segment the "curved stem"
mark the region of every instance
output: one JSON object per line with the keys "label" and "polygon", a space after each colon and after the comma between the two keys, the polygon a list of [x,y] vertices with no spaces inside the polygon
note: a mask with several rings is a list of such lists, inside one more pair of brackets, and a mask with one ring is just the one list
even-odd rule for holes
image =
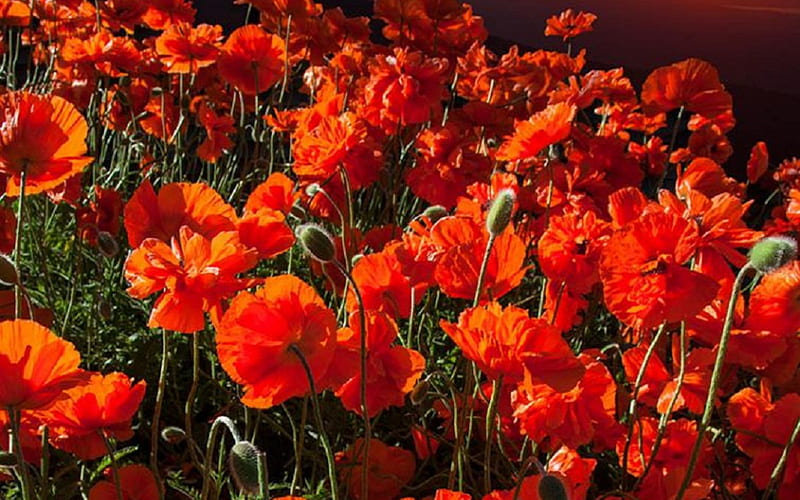
{"label": "curved stem", "polygon": [[17,210],[17,223],[13,254],[13,258],[14,264],[17,270],[17,282],[15,285],[15,318],[21,318],[23,294],[22,281],[20,274],[21,247],[24,207],[25,192],[27,176],[27,167],[23,166],[20,175],[20,192]]}
{"label": "curved stem", "polygon": [[712,372],[708,393],[703,414],[698,427],[698,436],[693,447],[685,477],[674,500],[682,500],[689,485],[701,451],[704,435],[710,423],[716,397],[716,393],[719,388],[724,361],[727,351],[729,340],[734,318],[735,305],[744,279],[748,272],[754,268],[748,263],[740,269],[733,284],[720,340],[717,354]]}
{"label": "curved stem", "polygon": [[789,459],[790,452],[800,436],[800,418],[798,418],[789,439],[783,449],[780,457],[771,476],[768,484],[762,497],[762,500],[768,500],[774,490],[778,488],[778,484]]}
{"label": "curved stem", "polygon": [[315,417],[321,442],[326,456],[329,478],[331,482],[331,496],[332,500],[339,500],[338,486],[335,467],[335,461],[331,445],[325,430],[318,396],[316,390],[314,379],[310,366],[302,352],[296,345],[292,344],[289,349],[292,353],[296,355],[302,366],[308,378],[310,394],[312,399]]}
{"label": "curved stem", "polygon": [[223,425],[228,429],[234,441],[237,442],[241,441],[240,435],[232,421],[227,416],[220,416],[215,419],[210,429],[205,458],[205,463],[209,465],[203,475],[203,482],[200,499],[205,500],[208,498],[208,491],[211,481],[211,476],[210,465],[212,461],[215,449],[218,434]]}

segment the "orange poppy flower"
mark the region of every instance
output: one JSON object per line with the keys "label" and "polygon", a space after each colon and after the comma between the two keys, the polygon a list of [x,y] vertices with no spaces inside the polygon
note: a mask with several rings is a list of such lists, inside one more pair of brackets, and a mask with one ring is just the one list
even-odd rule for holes
{"label": "orange poppy flower", "polygon": [[336,345],[336,317],[313,288],[294,276],[284,275],[265,279],[263,286],[254,293],[241,292],[234,298],[217,329],[217,352],[222,366],[234,381],[244,386],[243,404],[255,408],[269,408],[293,397],[308,394],[309,382],[305,371],[297,356],[290,348],[295,345],[307,360],[318,390],[324,389],[319,383],[332,361]]}
{"label": "orange poppy flower", "polygon": [[108,30],[103,30],[88,38],[76,37],[71,37],[66,40],[60,52],[61,59],[68,65],[79,65],[82,70],[111,77],[119,77],[134,71],[141,60],[141,55],[133,40],[127,37],[115,37]]}
{"label": "orange poppy flower", "polygon": [[75,384],[80,379],[80,355],[72,344],[58,337],[45,327],[33,321],[20,319],[0,322],[0,408],[35,409],[43,407],[61,394],[63,390]]}
{"label": "orange poppy flower", "polygon": [[563,102],[554,104],[531,116],[528,120],[520,121],[515,121],[514,134],[508,137],[498,150],[495,157],[501,161],[528,161],[533,159],[546,147],[557,143],[569,137],[576,110],[575,106]]}
{"label": "orange poppy flower", "polygon": [[[123,500],[157,500],[160,496],[159,486],[151,471],[147,466],[136,464],[119,467],[118,472],[119,481]],[[93,486],[89,492],[89,500],[119,500],[116,487],[112,477],[107,474],[107,479],[100,481]]]}
{"label": "orange poppy flower", "polygon": [[441,327],[462,351],[465,357],[475,362],[478,368],[490,379],[495,380],[502,376],[505,383],[518,383],[525,379],[547,384],[560,392],[568,391],[579,381],[585,370],[559,332],[540,318],[530,318],[525,310],[510,305],[504,309],[496,301],[481,307],[471,308],[461,313],[457,323],[440,322]]}
{"label": "orange poppy flower", "polygon": [[27,3],[19,0],[0,0],[0,25],[5,26],[28,26],[30,23],[31,12]]}
{"label": "orange poppy flower", "polygon": [[472,500],[472,496],[466,493],[461,492],[457,492],[450,490],[439,489],[436,492],[435,496],[433,500]]}
{"label": "orange poppy flower", "polygon": [[539,264],[543,272],[550,280],[560,283],[567,283],[572,291],[579,294],[588,293],[599,280],[599,262],[601,249],[611,232],[608,223],[599,219],[593,212],[587,212],[581,216],[576,214],[566,214],[562,216],[551,217],[547,228],[540,238],[538,245]]}
{"label": "orange poppy flower", "polygon": [[300,196],[296,191],[294,181],[281,172],[275,172],[255,188],[248,197],[245,207],[245,212],[256,212],[262,208],[270,208],[281,212],[285,215],[289,214]]}
{"label": "orange poppy flower", "polygon": [[385,55],[376,55],[369,66],[370,78],[365,87],[365,118],[370,124],[381,128],[388,134],[395,133],[398,125],[408,125],[424,123],[441,113],[442,101],[447,98],[446,81],[447,60],[438,58],[427,58],[423,53],[401,48],[394,48],[392,53]]}
{"label": "orange poppy flower", "polygon": [[[740,450],[752,458],[752,462],[749,468],[756,486],[760,489],[765,489],[785,446],[789,441],[791,433],[800,415],[800,396],[796,393],[788,393],[773,403],[766,397],[750,388],[746,388],[731,396],[728,405],[727,414],[733,428],[737,431],[735,441]],[[789,450],[788,459],[781,482],[778,486],[776,498],[792,497],[800,486],[800,443],[796,442]]]}
{"label": "orange poppy flower", "polygon": [[[414,290],[414,303],[418,304],[422,299],[427,287],[423,284],[418,283],[412,284],[409,277],[404,274],[401,263],[393,247],[377,253],[364,256],[355,264],[352,270],[352,276],[360,291],[364,304],[364,309],[384,312],[395,318],[408,318],[411,312],[412,304],[412,285]],[[347,310],[352,312],[358,309],[359,305],[353,290],[349,288],[347,299]]]}
{"label": "orange poppy flower", "polygon": [[204,161],[211,163],[216,163],[224,151],[228,150],[233,146],[233,142],[228,135],[235,133],[234,120],[231,116],[225,114],[219,115],[204,102],[200,106],[197,113],[200,124],[206,129],[206,138],[198,147],[196,151],[199,158]]}
{"label": "orange poppy flower", "polygon": [[87,122],[72,104],[61,97],[37,95],[22,91],[0,95],[0,175],[7,175],[6,194],[10,196],[18,196],[20,191],[21,173],[26,172],[25,194],[36,194],[56,187],[83,171],[93,159],[84,155],[87,151],[85,140],[88,132]]}
{"label": "orange poppy flower", "polygon": [[[368,494],[370,498],[381,499],[395,498],[402,488],[406,484],[414,477],[416,462],[413,453],[398,447],[390,446],[377,439],[370,440],[368,459]],[[340,480],[347,490],[350,497],[356,500],[360,500],[361,496],[363,452],[363,439],[359,438],[350,448],[343,452],[337,453],[336,458]]]}
{"label": "orange poppy flower", "polygon": [[285,66],[286,48],[283,39],[279,36],[268,33],[256,25],[247,25],[233,31],[223,46],[217,62],[217,67],[221,77],[245,95],[256,95],[267,90],[277,82],[283,78]]}
{"label": "orange poppy flower", "polygon": [[[35,411],[22,411],[20,417],[19,436],[25,462],[32,465],[39,464],[42,456],[42,448],[41,427],[46,424],[39,417],[39,412]],[[0,431],[5,435],[9,435],[11,430],[11,423],[8,416],[8,412],[4,410],[0,410]],[[8,439],[0,440],[0,450],[10,452]],[[0,470],[0,482],[5,481],[4,473]],[[13,478],[9,475],[9,479]]]}
{"label": "orange poppy flower", "polygon": [[124,209],[124,223],[129,243],[133,247],[138,247],[146,238],[156,238],[166,242],[177,236],[180,228],[186,226],[210,239],[221,232],[235,230],[236,213],[233,208],[225,202],[219,194],[206,184],[198,183],[171,183],[163,186],[157,195],[149,180],[145,180],[134,192]]}
{"label": "orange poppy flower", "polygon": [[196,11],[192,6],[191,0],[149,0],[147,9],[142,16],[143,22],[150,28],[156,30],[164,30],[175,24],[184,23],[192,24],[194,22]]}
{"label": "orange poppy flower", "polygon": [[148,324],[152,328],[159,327],[183,333],[192,333],[205,328],[204,312],[210,312],[212,323],[217,324],[222,312],[222,301],[237,291],[252,286],[253,280],[240,279],[235,276],[254,267],[258,260],[257,252],[241,243],[237,232],[233,231],[219,233],[212,238],[194,232],[187,226],[182,226],[177,237],[172,239],[171,246],[158,239],[148,238],[130,254],[125,264],[125,277],[132,284],[126,292],[136,298],[144,298],[157,292],[164,291],[154,304]]}
{"label": "orange poppy flower", "polygon": [[[420,353],[412,349],[391,345],[398,336],[398,325],[385,313],[374,311],[366,311],[366,320],[367,350],[369,354],[367,364],[367,411],[369,416],[373,417],[390,406],[403,406],[405,396],[413,389],[425,369],[425,359]],[[337,336],[337,348],[335,356],[326,376],[346,409],[361,414],[360,390],[362,377],[359,369],[360,349],[361,341],[360,336],[361,326],[359,313],[350,313],[350,327],[339,329]]]}
{"label": "orange poppy flower", "polygon": [[135,30],[136,26],[142,23],[142,16],[147,12],[148,8],[147,3],[136,0],[108,0],[96,6],[99,8],[102,21],[104,25],[114,31],[124,30],[131,35]]}
{"label": "orange poppy flower", "polygon": [[[487,230],[471,219],[448,217],[438,221],[431,230],[431,241],[444,251],[436,265],[434,272],[435,279],[444,294],[454,298],[473,299],[476,292],[478,277],[488,241]],[[495,239],[490,253],[481,294],[481,301],[498,299],[519,285],[528,268],[524,264],[526,249],[524,242],[513,231],[510,227]]]}
{"label": "orange poppy flower", "polygon": [[286,209],[287,197],[292,200],[291,187],[288,193],[282,189],[286,187],[276,175],[285,178],[293,186],[290,180],[282,174],[276,173],[255,189],[248,198],[243,216],[237,221],[237,226],[242,242],[247,246],[257,249],[261,258],[265,259],[274,257],[288,250],[295,244],[295,234],[285,221],[285,213],[269,206],[269,204]]}
{"label": "orange poppy flower", "polygon": [[144,117],[138,119],[138,123],[144,132],[165,142],[170,143],[174,140],[175,132],[179,124],[180,111],[173,95],[170,94],[166,95],[153,95],[144,106],[143,111],[145,112]]}
{"label": "orange poppy flower", "polygon": [[123,205],[121,194],[113,189],[106,189],[99,186],[94,186],[95,199],[87,206],[81,207],[76,211],[77,229],[79,234],[89,245],[96,246],[99,233],[104,232],[113,237],[117,236],[121,228],[121,216]]}
{"label": "orange poppy flower", "polygon": [[[685,419],[669,421],[650,470],[636,492],[636,498],[670,499],[675,498],[686,475],[692,449],[698,437],[696,422]],[[616,449],[622,465],[627,448],[627,472],[635,477],[641,477],[653,452],[658,426],[657,419],[650,417],[641,417],[634,422],[632,437],[622,435],[616,444]],[[715,483],[708,477],[707,465],[713,460],[711,446],[703,436],[704,444],[691,482],[684,498],[691,499],[706,499]]]}
{"label": "orange poppy flower", "polygon": [[594,14],[581,11],[576,13],[573,9],[566,9],[557,16],[553,16],[548,19],[546,23],[546,27],[544,32],[545,36],[560,36],[565,42],[569,39],[587,32],[593,31],[593,24],[598,17]]}
{"label": "orange poppy flower", "polygon": [[47,424],[50,431],[50,442],[54,447],[74,454],[82,460],[91,460],[106,455],[108,451],[100,432],[119,441],[124,441],[133,437],[134,433],[131,427],[132,418],[138,410],[145,393],[146,384],[143,380],[135,384],[123,373],[113,373],[106,375],[95,373],[89,375],[87,381],[65,391],[64,396],[38,413]]}
{"label": "orange poppy flower", "polygon": [[578,357],[586,369],[582,377],[572,389],[563,393],[544,383],[523,384],[512,396],[512,404],[514,408],[514,417],[518,420],[521,431],[546,450],[556,450],[563,444],[574,448],[590,442],[594,439],[597,443],[613,443],[620,427],[615,418],[616,394],[616,385],[613,378],[603,363],[584,353]]}
{"label": "orange poppy flower", "polygon": [[219,47],[222,37],[222,26],[204,24],[194,27],[187,23],[178,23],[168,27],[155,41],[155,49],[165,66],[168,73],[196,74],[199,69],[213,65],[216,61],[219,51]]}
{"label": "orange poppy flower", "polygon": [[781,335],[791,335],[800,330],[800,261],[795,260],[784,266],[765,275],[753,291],[750,298],[750,314],[747,320],[748,324],[758,328],[766,329]]}
{"label": "orange poppy flower", "polygon": [[721,83],[716,68],[707,62],[697,59],[688,59],[683,61],[656,69],[649,75],[643,85],[641,96],[643,110],[650,115],[669,111],[683,106],[688,111],[699,114],[709,119],[732,110],[732,98]]}
{"label": "orange poppy flower", "polygon": [[610,311],[625,324],[641,329],[652,328],[665,321],[674,322],[685,320],[695,315],[715,297],[719,286],[714,279],[682,267],[693,256],[699,242],[697,224],[672,214],[662,213],[649,213],[630,223],[613,234],[602,253],[600,264],[600,274],[603,285],[605,302]]}
{"label": "orange poppy flower", "polygon": [[769,164],[769,157],[766,143],[759,141],[752,149],[747,165],[746,171],[747,175],[747,179],[749,183],[754,184],[767,172]]}

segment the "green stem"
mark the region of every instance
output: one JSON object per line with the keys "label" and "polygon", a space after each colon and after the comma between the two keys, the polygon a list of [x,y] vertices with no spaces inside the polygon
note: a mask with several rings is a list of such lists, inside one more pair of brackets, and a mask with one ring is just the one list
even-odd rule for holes
{"label": "green stem", "polygon": [[735,305],[744,279],[748,272],[754,268],[748,263],[740,269],[733,284],[714,366],[712,372],[710,384],[703,414],[698,427],[698,436],[693,447],[685,477],[674,500],[682,500],[691,481],[701,450],[705,433],[710,423],[717,392],[720,384],[722,369],[727,351],[729,340],[734,318]]}
{"label": "green stem", "polygon": [[192,383],[185,404],[185,420],[184,422],[189,452],[193,463],[201,473],[204,473],[205,464],[200,461],[196,444],[193,433],[193,419],[194,405],[199,384],[199,338],[200,332],[197,332],[192,335]]}
{"label": "green stem", "polygon": [[479,273],[475,294],[472,307],[477,307],[479,303],[484,282],[492,249],[496,236],[490,233],[489,237]]}
{"label": "green stem", "polygon": [[491,490],[491,464],[492,436],[495,425],[495,421],[499,396],[502,386],[502,374],[498,379],[493,382],[492,393],[487,411],[485,424],[486,430],[484,456],[484,490],[487,495]]}
{"label": "green stem", "polygon": [[168,361],[168,332],[162,329],[162,347],[161,362],[157,392],[153,415],[151,423],[151,441],[150,464],[152,470],[159,485],[159,490],[160,498],[164,499],[164,492],[160,482],[160,473],[158,467],[159,426],[159,422],[165,393]]}
{"label": "green stem", "polygon": [[15,469],[19,477],[23,500],[32,500],[30,479],[27,468],[27,464],[24,459],[20,436],[20,426],[21,414],[20,410],[8,406],[7,411],[11,428],[11,443],[13,446],[13,452],[17,459],[17,465]]}
{"label": "green stem", "polygon": [[789,459],[790,451],[800,436],[800,418],[798,418],[789,439],[783,449],[780,457],[771,476],[768,484],[762,497],[762,500],[768,500],[774,490],[778,488],[778,484]]}
{"label": "green stem", "polygon": [[21,318],[23,294],[22,281],[20,274],[21,247],[24,207],[25,192],[27,176],[27,167],[23,166],[20,175],[20,191],[17,210],[17,224],[16,231],[13,254],[13,258],[14,264],[17,270],[17,282],[15,285],[15,318]]}
{"label": "green stem", "polygon": [[211,427],[206,450],[205,463],[209,465],[203,475],[203,482],[200,499],[205,500],[208,498],[208,492],[211,481],[211,476],[210,465],[212,461],[216,445],[217,437],[223,425],[228,429],[234,441],[238,443],[241,439],[237,430],[231,419],[225,416],[220,416],[215,419]]}
{"label": "green stem", "polygon": [[108,452],[111,463],[113,478],[117,500],[123,500],[123,496],[119,474],[118,466],[116,460],[114,449],[110,441],[103,431],[102,429],[97,431],[104,443]]}
{"label": "green stem", "polygon": [[296,345],[292,344],[289,349],[292,353],[296,355],[302,366],[308,378],[310,394],[312,399],[315,417],[321,442],[326,456],[329,478],[331,482],[331,496],[332,500],[339,500],[338,484],[337,481],[334,456],[331,445],[324,427],[324,422],[316,389],[313,375],[310,366],[302,352]]}

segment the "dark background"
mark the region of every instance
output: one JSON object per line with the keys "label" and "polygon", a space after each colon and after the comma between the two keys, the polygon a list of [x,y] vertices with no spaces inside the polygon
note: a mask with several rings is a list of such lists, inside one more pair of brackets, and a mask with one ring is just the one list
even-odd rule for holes
{"label": "dark background", "polygon": [[[623,66],[638,89],[651,69],[690,57],[698,57],[709,61],[719,69],[722,81],[733,96],[737,126],[728,134],[735,152],[728,165],[733,171],[742,172],[751,148],[759,139],[767,142],[771,163],[776,164],[786,158],[800,155],[800,6],[799,0],[471,0],[475,13],[484,17],[486,26],[492,36],[488,44],[495,51],[503,51],[514,42],[528,49],[561,49],[561,40],[542,36],[546,19],[568,7],[591,11],[599,16],[594,32],[583,35],[576,40],[575,46],[588,49],[589,69]],[[232,0],[195,0],[199,22],[222,24],[228,32],[243,23],[248,7],[233,4]],[[327,7],[341,6],[347,15],[371,15],[372,0],[328,0],[321,2]]]}

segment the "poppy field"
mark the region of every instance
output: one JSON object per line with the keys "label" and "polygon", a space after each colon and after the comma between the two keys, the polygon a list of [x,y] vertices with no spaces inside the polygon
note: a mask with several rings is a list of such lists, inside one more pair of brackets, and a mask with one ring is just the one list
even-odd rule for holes
{"label": "poppy field", "polygon": [[[0,0],[0,428],[0,494],[18,499],[158,500],[162,499],[385,500],[762,500],[795,498],[800,487],[800,267],[795,237],[800,229],[800,158],[770,158],[767,142],[731,145],[726,135],[736,126],[733,97],[712,62],[692,58],[653,68],[641,86],[632,82],[623,69],[591,69],[580,35],[603,27],[594,14],[566,9],[538,27],[561,44],[562,50],[491,50],[483,20],[459,0],[374,0],[372,18],[352,17],[308,0],[240,0],[248,14],[234,31],[198,22],[191,0]],[[752,151],[745,166],[729,161],[734,147]]]}

